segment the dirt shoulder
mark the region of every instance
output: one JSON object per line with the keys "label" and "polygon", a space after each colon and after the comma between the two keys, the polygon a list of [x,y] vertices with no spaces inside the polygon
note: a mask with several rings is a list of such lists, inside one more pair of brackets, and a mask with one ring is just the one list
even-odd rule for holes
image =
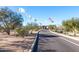
{"label": "dirt shoulder", "polygon": [[0,52],[23,52],[25,49],[25,51],[29,51],[30,48],[31,50],[31,46],[33,42],[33,41],[35,38],[35,33],[34,35],[30,35],[23,38],[24,37],[21,37],[17,36],[19,37],[16,36],[8,35],[4,33],[0,33]]}

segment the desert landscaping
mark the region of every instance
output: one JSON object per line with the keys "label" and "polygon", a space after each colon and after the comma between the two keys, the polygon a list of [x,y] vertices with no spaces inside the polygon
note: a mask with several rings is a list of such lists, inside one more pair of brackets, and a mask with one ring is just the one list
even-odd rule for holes
{"label": "desert landscaping", "polygon": [[0,52],[18,52],[29,51],[30,48],[31,50],[31,46],[35,37],[35,35],[31,35],[23,38],[24,37],[18,37],[10,35],[8,35],[5,33],[0,33]]}

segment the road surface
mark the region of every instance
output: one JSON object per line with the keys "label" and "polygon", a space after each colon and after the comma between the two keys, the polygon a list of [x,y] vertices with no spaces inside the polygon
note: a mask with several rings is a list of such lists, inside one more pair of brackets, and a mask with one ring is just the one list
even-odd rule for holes
{"label": "road surface", "polygon": [[41,30],[39,33],[39,39],[38,48],[38,52],[79,52],[79,42],[74,40],[72,40],[69,38],[63,37],[56,34],[52,33],[48,30]]}

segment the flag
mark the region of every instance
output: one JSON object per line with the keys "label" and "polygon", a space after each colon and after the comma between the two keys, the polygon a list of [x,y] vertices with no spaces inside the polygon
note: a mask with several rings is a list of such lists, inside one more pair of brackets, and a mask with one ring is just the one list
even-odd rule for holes
{"label": "flag", "polygon": [[49,19],[52,23],[54,22],[50,16]]}

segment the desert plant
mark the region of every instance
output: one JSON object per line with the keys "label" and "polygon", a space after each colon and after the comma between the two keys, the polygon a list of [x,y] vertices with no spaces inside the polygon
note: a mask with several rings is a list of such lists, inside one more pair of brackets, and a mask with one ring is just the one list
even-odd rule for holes
{"label": "desert plant", "polygon": [[25,26],[26,30],[31,31],[31,35],[33,31],[38,31],[40,29],[38,25],[39,24],[33,23],[29,23]]}
{"label": "desert plant", "polygon": [[24,29],[26,28],[16,28],[16,31],[18,35],[23,37],[27,35],[28,33],[29,32]]}
{"label": "desert plant", "polygon": [[71,19],[63,21],[62,24],[64,28],[64,29],[66,32],[70,31],[68,32],[73,32],[75,37],[76,35],[76,31],[78,31],[79,29],[79,18],[71,18]]}
{"label": "desert plant", "polygon": [[22,22],[23,20],[22,15],[18,13],[13,11],[6,7],[2,8],[0,8],[0,25],[3,26],[4,31],[9,35],[10,35],[10,30],[13,29],[18,28],[16,27],[22,26]]}

